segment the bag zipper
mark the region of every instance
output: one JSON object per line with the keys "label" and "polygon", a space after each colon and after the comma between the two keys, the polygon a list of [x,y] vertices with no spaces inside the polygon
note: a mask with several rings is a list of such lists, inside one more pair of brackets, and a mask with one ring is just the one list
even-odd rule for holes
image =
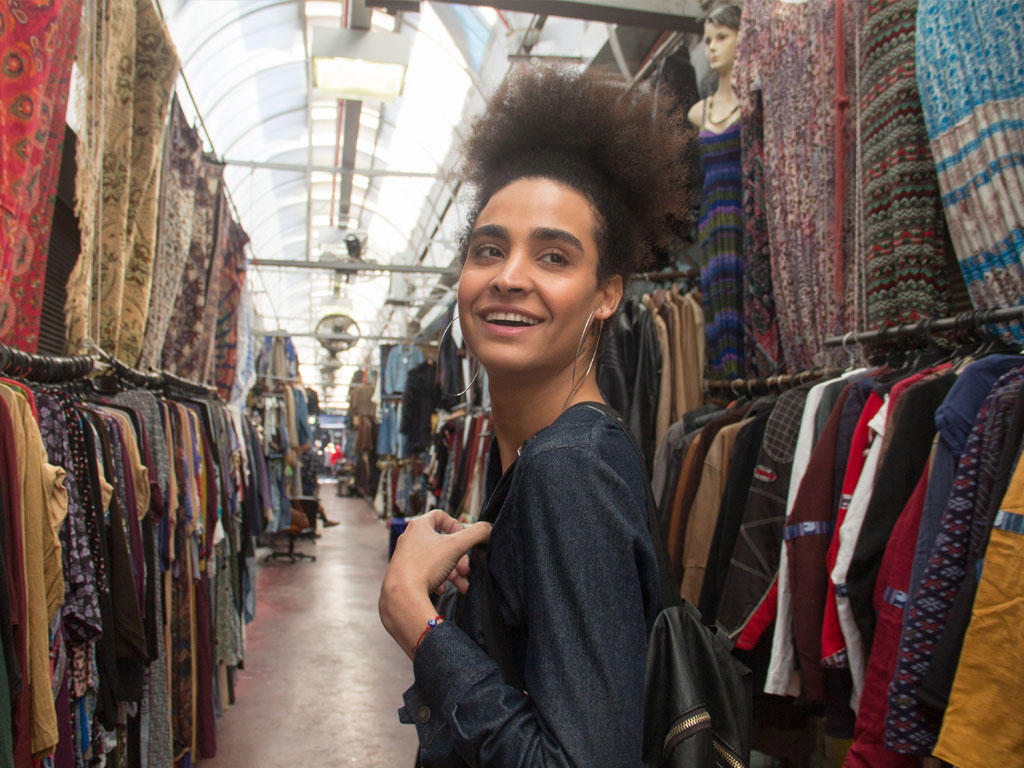
{"label": "bag zipper", "polygon": [[663,758],[667,756],[678,743],[688,737],[694,732],[705,729],[710,727],[711,719],[710,713],[706,710],[702,709],[676,723],[668,732],[665,738],[663,748]]}
{"label": "bag zipper", "polygon": [[729,768],[744,768],[744,765],[740,758],[736,755],[716,738],[712,737],[713,746],[718,756],[720,764],[723,764]]}
{"label": "bag zipper", "polygon": [[[711,727],[711,715],[706,709],[702,709],[682,719],[669,730],[664,741],[663,752],[663,757],[667,758],[670,752],[682,741],[699,731],[705,730]],[[712,734],[712,744],[718,759],[718,764],[723,765],[727,768],[745,768],[742,760]]]}

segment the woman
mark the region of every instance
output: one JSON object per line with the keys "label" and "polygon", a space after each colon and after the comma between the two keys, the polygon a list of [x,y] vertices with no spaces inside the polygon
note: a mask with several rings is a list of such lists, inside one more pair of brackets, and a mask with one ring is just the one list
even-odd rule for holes
{"label": "woman", "polygon": [[[466,343],[488,373],[495,431],[489,470],[489,509],[499,509],[493,529],[484,521],[465,528],[439,509],[411,522],[398,543],[384,580],[378,608],[385,627],[412,659],[416,682],[405,695],[404,720],[416,723],[424,763],[484,766],[635,766],[640,765],[645,657],[648,632],[659,609],[657,566],[646,522],[643,467],[628,438],[606,414],[586,404],[603,403],[593,369],[603,325],[615,313],[629,278],[651,246],[663,239],[669,216],[683,213],[685,129],[665,117],[669,108],[590,76],[544,69],[522,72],[500,87],[466,143],[463,176],[477,192],[462,250],[463,267],[458,292],[459,320]],[[518,686],[507,684],[497,663],[483,650],[483,576],[491,580]],[[460,623],[440,620],[429,596],[449,579],[466,595]],[[467,550],[488,541],[488,568],[481,578],[469,571]]]}

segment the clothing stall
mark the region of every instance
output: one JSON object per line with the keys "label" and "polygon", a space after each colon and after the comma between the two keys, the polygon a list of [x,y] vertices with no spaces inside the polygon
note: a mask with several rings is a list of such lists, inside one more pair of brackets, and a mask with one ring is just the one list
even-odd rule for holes
{"label": "clothing stall", "polygon": [[[1024,676],[1018,664],[1024,596],[1024,122],[1024,17],[1019,0],[720,0],[686,2],[687,22],[656,29],[582,18],[543,37],[550,16],[609,3],[565,3],[533,13],[506,2],[486,11],[490,26],[461,28],[479,3],[352,1],[248,4],[239,18],[286,11],[302,19],[285,45],[299,51],[310,98],[292,103],[292,81],[197,96],[187,78],[211,51],[171,28],[196,6],[152,0],[0,2],[0,165],[0,653],[0,766],[184,768],[218,755],[218,730],[245,669],[247,625],[257,617],[257,549],[285,536],[318,539],[326,445],[316,427],[323,411],[340,434],[337,499],[380,530],[380,568],[408,520],[438,507],[467,524],[478,520],[500,471],[487,373],[462,338],[455,295],[467,208],[446,173],[457,163],[455,143],[425,149],[435,126],[394,161],[374,157],[403,125],[401,110],[339,96],[316,106],[310,12],[366,33],[424,36],[466,82],[466,103],[434,105],[453,137],[484,108],[484,92],[525,63],[545,56],[608,72],[625,94],[671,92],[674,117],[693,128],[689,153],[664,160],[690,169],[693,213],[626,288],[618,308],[598,329],[593,373],[602,395],[635,436],[652,489],[673,586],[752,675],[751,766],[873,768],[1024,766]],[[224,143],[203,118],[239,110],[240,95],[272,96],[274,121],[300,116],[310,136],[275,135],[267,157],[246,157],[258,120]],[[398,216],[383,204],[379,179],[422,185],[421,218],[386,223],[390,264],[376,251],[363,216]],[[368,312],[370,331],[320,334],[313,309],[328,318]],[[236,22],[219,16],[188,31],[209,41]],[[270,269],[317,275],[306,283],[266,275]],[[499,59],[507,66],[493,83],[480,75]],[[293,511],[305,507],[308,525],[297,532]],[[358,291],[387,272],[389,287]]]}

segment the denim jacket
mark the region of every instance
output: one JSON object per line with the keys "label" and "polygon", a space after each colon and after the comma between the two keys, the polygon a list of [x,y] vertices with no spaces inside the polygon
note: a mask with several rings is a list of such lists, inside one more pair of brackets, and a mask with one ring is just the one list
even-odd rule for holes
{"label": "denim jacket", "polygon": [[490,536],[488,567],[525,692],[505,684],[497,664],[484,649],[481,612],[482,583],[471,576],[461,621],[447,621],[424,636],[414,660],[415,683],[405,694],[400,720],[416,724],[425,766],[442,763],[454,749],[472,766],[591,766],[636,768],[641,765],[644,679],[648,636],[660,606],[656,559],[647,525],[643,469],[626,435],[604,414],[582,403],[571,408],[524,445],[521,455],[500,481],[509,488]]}

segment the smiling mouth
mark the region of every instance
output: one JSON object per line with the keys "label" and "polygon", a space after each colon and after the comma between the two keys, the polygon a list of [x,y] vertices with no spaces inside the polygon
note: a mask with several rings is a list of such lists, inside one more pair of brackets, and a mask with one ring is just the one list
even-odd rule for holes
{"label": "smiling mouth", "polygon": [[496,312],[492,312],[487,314],[484,318],[486,322],[505,327],[515,328],[522,327],[529,327],[537,325],[540,321],[518,313]]}

